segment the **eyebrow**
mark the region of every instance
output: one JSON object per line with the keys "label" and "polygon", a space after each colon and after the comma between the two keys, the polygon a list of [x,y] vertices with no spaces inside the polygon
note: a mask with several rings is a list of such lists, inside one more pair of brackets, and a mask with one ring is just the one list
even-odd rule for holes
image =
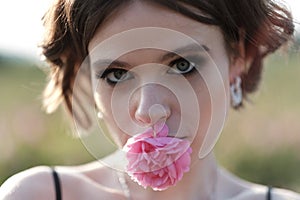
{"label": "eyebrow", "polygon": [[[160,62],[170,59],[184,53],[189,52],[208,52],[211,50],[205,45],[201,45],[189,44],[191,45],[184,46],[167,53],[160,57]],[[100,59],[93,62],[91,63],[92,67],[105,66],[106,66],[109,68],[111,66],[116,66],[124,68],[129,68],[131,65],[126,62],[125,62],[118,60],[104,59]]]}
{"label": "eyebrow", "polygon": [[211,50],[205,45],[201,45],[189,44],[191,45],[186,45],[188,46],[181,47],[170,52],[164,55],[159,59],[162,61],[166,61],[164,60],[170,59],[184,53],[189,52],[208,52]]}
{"label": "eyebrow", "polygon": [[109,68],[111,66],[116,66],[124,68],[129,68],[130,65],[128,63],[121,61],[117,60],[105,59],[102,59],[98,60],[92,63],[92,67],[96,67],[95,68],[99,66],[107,66]]}

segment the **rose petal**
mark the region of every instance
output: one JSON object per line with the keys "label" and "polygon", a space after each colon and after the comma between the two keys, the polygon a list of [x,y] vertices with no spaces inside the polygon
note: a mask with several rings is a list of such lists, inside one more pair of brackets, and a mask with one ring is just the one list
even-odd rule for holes
{"label": "rose petal", "polygon": [[[190,154],[192,153],[189,141],[176,138],[167,137],[169,128],[165,125],[163,125],[155,138],[153,131],[149,128],[146,132],[133,137],[128,140],[123,149],[126,153],[128,161],[127,170],[132,179],[145,188],[149,186],[153,188],[153,190],[164,190],[181,180],[185,172],[189,171],[190,161],[191,163]],[[158,125],[155,129],[158,130]]]}

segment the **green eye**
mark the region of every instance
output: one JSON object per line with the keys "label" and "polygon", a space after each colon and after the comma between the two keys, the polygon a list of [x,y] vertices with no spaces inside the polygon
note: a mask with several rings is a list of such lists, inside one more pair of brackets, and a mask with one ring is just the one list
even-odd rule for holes
{"label": "green eye", "polygon": [[124,70],[116,70],[114,71],[109,74],[108,74],[107,78],[108,78],[113,81],[119,81],[125,78],[126,77],[126,73],[128,73]]}
{"label": "green eye", "polygon": [[182,74],[186,74],[193,71],[195,68],[195,64],[183,58],[180,58],[176,60],[170,63],[172,64],[170,65],[171,69],[168,71],[169,73]]}
{"label": "green eye", "polygon": [[116,84],[123,81],[130,79],[132,76],[127,70],[123,69],[116,68],[112,68],[104,71],[100,78],[104,79],[110,84]]}

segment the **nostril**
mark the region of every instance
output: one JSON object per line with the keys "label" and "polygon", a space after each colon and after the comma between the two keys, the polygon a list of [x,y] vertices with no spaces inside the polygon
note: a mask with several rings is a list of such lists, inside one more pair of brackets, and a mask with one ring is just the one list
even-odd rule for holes
{"label": "nostril", "polygon": [[151,124],[151,120],[149,112],[149,110],[144,109],[141,107],[139,107],[136,111],[134,115],[135,115],[135,119],[136,121],[145,125],[147,125]]}

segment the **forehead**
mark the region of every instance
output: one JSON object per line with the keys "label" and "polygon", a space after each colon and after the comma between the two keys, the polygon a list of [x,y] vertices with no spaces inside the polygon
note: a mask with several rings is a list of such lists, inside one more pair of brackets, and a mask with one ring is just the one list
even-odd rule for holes
{"label": "forehead", "polygon": [[223,36],[219,28],[215,26],[208,25],[198,22],[183,15],[177,12],[170,10],[159,5],[148,1],[134,1],[129,3],[115,12],[102,24],[100,26],[91,40],[88,47],[90,52],[100,43],[114,35],[130,30],[137,28],[150,27],[158,27],[165,28],[180,32],[194,39],[200,43],[209,46],[214,46],[223,41]]}

